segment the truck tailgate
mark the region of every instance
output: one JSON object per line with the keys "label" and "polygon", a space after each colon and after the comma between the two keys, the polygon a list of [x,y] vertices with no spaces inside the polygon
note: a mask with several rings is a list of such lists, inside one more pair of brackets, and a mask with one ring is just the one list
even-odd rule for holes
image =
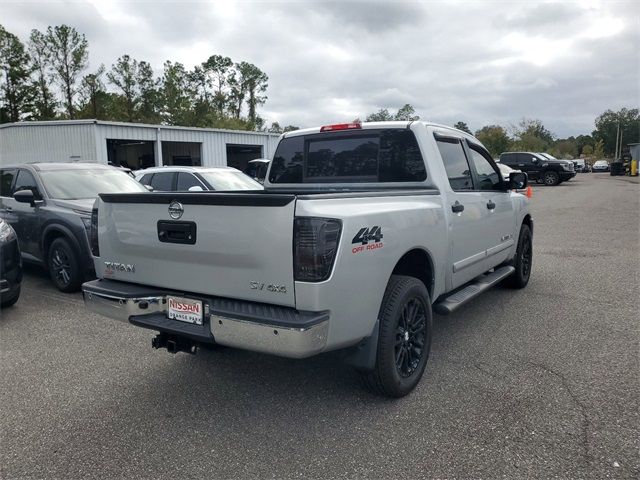
{"label": "truck tailgate", "polygon": [[98,277],[119,280],[189,292],[290,306],[295,306],[292,251],[295,195],[256,193],[151,193],[129,194],[101,194],[98,206],[98,232],[100,255],[94,260]]}

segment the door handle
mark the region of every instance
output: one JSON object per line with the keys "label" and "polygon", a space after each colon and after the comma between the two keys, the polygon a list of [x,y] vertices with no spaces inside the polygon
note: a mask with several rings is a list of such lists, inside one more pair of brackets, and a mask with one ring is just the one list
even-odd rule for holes
{"label": "door handle", "polygon": [[461,213],[464,209],[464,205],[460,204],[457,200],[452,206],[451,208],[454,213]]}
{"label": "door handle", "polygon": [[496,206],[496,205],[493,201],[489,200],[489,202],[487,204],[487,209],[492,210],[494,210]]}
{"label": "door handle", "polygon": [[7,212],[12,212],[13,208],[12,210],[12,207],[5,206],[4,209]]}

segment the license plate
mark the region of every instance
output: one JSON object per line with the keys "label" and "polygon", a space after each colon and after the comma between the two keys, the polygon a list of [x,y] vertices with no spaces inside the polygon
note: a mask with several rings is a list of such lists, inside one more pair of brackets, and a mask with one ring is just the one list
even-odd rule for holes
{"label": "license plate", "polygon": [[203,325],[203,307],[201,301],[180,297],[167,296],[168,310],[167,312],[168,318],[180,321],[199,325]]}

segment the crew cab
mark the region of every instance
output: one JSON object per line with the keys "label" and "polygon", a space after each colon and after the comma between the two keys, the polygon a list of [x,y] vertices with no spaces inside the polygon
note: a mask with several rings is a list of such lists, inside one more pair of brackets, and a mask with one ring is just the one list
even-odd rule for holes
{"label": "crew cab", "polygon": [[253,192],[212,192],[101,194],[93,207],[90,238],[98,279],[83,285],[85,305],[93,312],[158,332],[152,343],[153,347],[194,353],[200,344],[216,344],[300,359],[332,350],[342,350],[346,360],[360,370],[373,390],[391,397],[405,396],[418,384],[426,366],[432,338],[432,312],[448,314],[499,282],[518,289],[527,285],[531,274],[533,223],[526,197],[512,190],[526,188],[527,174],[513,171],[505,182],[490,154],[476,138],[461,131],[436,124],[415,121],[337,124],[286,133],[281,137],[262,190]]}

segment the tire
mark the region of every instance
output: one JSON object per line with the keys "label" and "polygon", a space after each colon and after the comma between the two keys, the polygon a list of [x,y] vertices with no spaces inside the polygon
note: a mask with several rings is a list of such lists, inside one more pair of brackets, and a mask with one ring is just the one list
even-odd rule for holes
{"label": "tire", "polygon": [[419,383],[426,366],[432,341],[432,309],[428,291],[421,281],[413,277],[392,275],[384,295],[379,315],[379,329],[376,362],[373,370],[364,372],[365,383],[374,392],[385,396],[399,398],[408,395]]}
{"label": "tire", "polygon": [[66,293],[74,292],[79,290],[83,279],[83,276],[80,267],[79,261],[70,244],[66,238],[59,237],[54,240],[50,246],[47,258],[47,264],[52,281],[59,290]]}
{"label": "tire", "polygon": [[528,225],[524,224],[521,227],[516,254],[512,264],[515,268],[515,272],[505,280],[505,284],[508,288],[521,289],[527,286],[529,281],[531,272],[533,255],[532,244],[532,232]]}
{"label": "tire", "polygon": [[13,306],[18,300],[19,299],[21,290],[21,286],[18,286],[18,287],[13,297],[10,298],[5,300],[0,298],[0,309],[1,309]]}
{"label": "tire", "polygon": [[548,171],[544,173],[543,178],[544,184],[548,186],[555,186],[559,184],[560,183],[560,179],[558,173],[554,171]]}

